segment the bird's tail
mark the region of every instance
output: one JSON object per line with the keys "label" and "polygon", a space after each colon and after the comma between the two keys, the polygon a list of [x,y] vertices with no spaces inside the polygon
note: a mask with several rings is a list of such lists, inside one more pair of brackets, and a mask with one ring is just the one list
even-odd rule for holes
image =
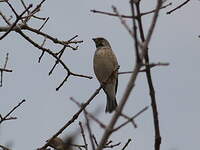
{"label": "bird's tail", "polygon": [[110,113],[114,111],[116,109],[117,105],[116,97],[115,96],[112,100],[108,95],[107,97],[107,103],[105,112],[109,112]]}

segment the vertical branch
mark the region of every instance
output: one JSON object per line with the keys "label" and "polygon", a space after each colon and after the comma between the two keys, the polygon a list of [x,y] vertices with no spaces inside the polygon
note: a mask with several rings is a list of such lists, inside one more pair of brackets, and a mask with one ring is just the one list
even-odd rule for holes
{"label": "vertical branch", "polygon": [[[111,120],[102,137],[99,145],[97,148],[97,150],[102,150],[104,146],[112,132],[112,130],[118,119],[125,105],[132,90],[135,85],[135,83],[136,79],[141,67],[142,67],[142,63],[139,61],[136,61],[136,63],[134,67],[133,72],[127,86],[122,98],[119,105],[116,110],[116,111]],[[148,31],[146,40],[143,47],[141,49],[141,60],[143,59],[147,52],[147,48],[153,33],[160,9],[161,5],[162,7],[162,2],[161,0],[157,0],[157,3],[155,11],[150,27]],[[156,150],[159,150],[160,146],[160,141],[162,140],[158,140],[162,138],[158,138],[157,140],[157,135],[156,138],[156,145],[155,143]],[[135,1],[130,0],[133,2]],[[137,44],[137,43],[138,42],[134,43]],[[135,51],[137,50],[136,48]],[[135,38],[134,40],[136,40]],[[135,59],[137,60],[137,58]],[[159,130],[159,127],[158,128]]]}
{"label": "vertical branch", "polygon": [[86,121],[86,126],[88,130],[90,142],[92,147],[92,150],[95,150],[95,147],[94,142],[92,136],[92,131],[90,126],[90,122],[86,113],[84,109],[84,114]]}
{"label": "vertical branch", "polygon": [[88,150],[88,146],[85,135],[83,127],[81,122],[79,122],[79,127],[80,125],[81,132],[83,139],[85,147],[85,150]]}
{"label": "vertical branch", "polygon": [[[141,62],[141,60],[139,54],[138,40],[137,35],[137,28],[136,24],[135,19],[136,18],[132,17],[133,25],[134,37],[135,41],[134,39],[135,45],[136,58],[136,62]],[[132,15],[133,16],[135,16],[134,7],[133,3],[134,5],[134,1],[132,0],[130,0],[131,9]]]}
{"label": "vertical branch", "polygon": [[6,69],[8,61],[8,57],[9,53],[6,54],[5,62],[3,68],[0,68],[0,87],[4,86],[3,85],[3,72],[12,72],[12,70]]}
{"label": "vertical branch", "polygon": [[[153,114],[154,123],[155,135],[155,142],[154,146],[155,150],[160,150],[161,138],[159,124],[158,112],[157,107],[155,93],[154,87],[151,74],[151,70],[149,65],[145,65],[146,69],[146,74],[147,80],[149,87],[150,95],[151,99],[151,103]],[[145,43],[145,39],[144,32],[142,22],[140,8],[140,2],[139,0],[136,4],[135,2],[137,14],[138,17],[137,20],[140,33],[140,37],[143,43],[144,41]],[[145,56],[145,63],[148,64],[149,64],[149,59],[148,48],[146,44],[146,52],[144,58]],[[162,5],[162,1],[160,0],[156,0],[158,1],[157,4],[156,11],[158,12],[159,10]],[[155,12],[153,19],[153,20],[157,19],[158,15],[159,14]],[[150,30],[149,29],[149,33],[147,37],[148,39],[150,36],[150,32],[152,35],[152,31]],[[151,27],[154,26],[155,26],[155,22],[152,22]]]}

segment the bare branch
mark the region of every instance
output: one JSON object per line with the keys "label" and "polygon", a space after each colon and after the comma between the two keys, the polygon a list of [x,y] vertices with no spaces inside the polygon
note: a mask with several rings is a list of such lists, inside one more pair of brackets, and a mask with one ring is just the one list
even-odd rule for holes
{"label": "bare branch", "polygon": [[[137,19],[138,17],[141,17],[155,12],[155,9],[152,10],[142,13],[141,12],[139,16],[137,15],[133,16],[125,15],[119,15],[123,18],[130,19],[134,18]],[[93,9],[94,10],[90,10],[91,12],[105,15],[111,16],[118,17],[118,15],[114,13],[106,12]],[[172,5],[172,3],[169,3],[165,5],[160,8],[160,9],[164,9],[167,8],[167,7]]]}
{"label": "bare branch", "polygon": [[0,148],[2,148],[2,150],[12,150],[7,147],[2,145],[1,145],[0,144]]}
{"label": "bare branch", "polygon": [[45,25],[49,19],[49,17],[47,17],[42,25],[38,30],[38,31],[42,31],[41,30]]}
{"label": "bare branch", "polygon": [[114,6],[112,6],[113,10],[114,11],[116,16],[118,16],[121,22],[121,23],[132,37],[134,37],[134,33],[133,32],[129,27],[126,22],[123,18],[122,15],[120,15],[116,7]]}
{"label": "bare branch", "polygon": [[[153,63],[143,65],[146,66],[148,65],[150,68],[153,68],[157,66],[169,66],[169,63],[157,62],[159,63]],[[118,73],[119,75],[124,74],[129,74],[134,72],[131,71],[127,71],[123,72],[120,72]],[[142,69],[138,72],[146,72],[146,69]]]}
{"label": "bare branch", "polygon": [[[42,51],[42,52],[38,60],[38,63],[40,63],[45,51]],[[41,47],[43,47],[46,41],[46,37],[44,37],[44,39],[41,45]]]}
{"label": "bare branch", "polygon": [[9,18],[8,20],[5,15],[0,11],[0,15],[6,23],[10,26],[11,25],[9,21],[8,22]]}
{"label": "bare branch", "polygon": [[56,88],[56,90],[60,90],[59,89],[64,83],[70,75],[80,77],[89,78],[87,79],[92,79],[92,77],[90,76],[83,75],[74,73],[70,71],[70,70],[61,59],[60,59],[51,51],[50,50],[43,47],[42,47],[31,39],[20,30],[15,31],[18,33],[23,37],[34,46],[41,50],[42,51],[46,52],[55,58],[64,68],[67,72],[68,74],[67,76],[58,88]]}
{"label": "bare branch", "polygon": [[[137,31],[136,22],[134,18],[132,18],[133,25],[134,39],[135,52],[136,56],[136,62],[138,63],[142,63],[142,59],[140,58],[138,42]],[[131,8],[132,16],[136,16],[135,15],[134,5],[132,4],[134,4],[132,0],[130,0],[130,4]]]}
{"label": "bare branch", "polygon": [[109,137],[112,132],[112,130],[118,118],[119,117],[124,106],[127,101],[130,94],[135,84],[136,79],[140,69],[142,65],[137,63],[136,62],[133,73],[131,76],[131,79],[129,81],[124,94],[122,98],[118,107],[117,108],[115,113],[112,118],[103,135],[100,142],[99,147],[98,145],[97,150],[102,150],[102,149],[104,146]]}
{"label": "bare branch", "polygon": [[49,144],[49,142],[60,134],[71,124],[78,118],[80,114],[90,103],[94,98],[100,91],[102,87],[100,86],[92,95],[82,106],[78,112],[74,114],[72,118],[60,129],[57,133],[52,136],[44,146],[38,149],[39,150],[45,150]]}
{"label": "bare branch", "polygon": [[[87,115],[89,117],[93,120],[98,124],[99,124],[100,127],[104,129],[106,128],[106,125],[104,124],[99,120],[91,113],[89,112],[85,109],[85,112]],[[71,100],[81,108],[82,106],[82,104],[81,104],[76,100],[72,97],[70,97],[70,101]]]}
{"label": "bare branch", "polygon": [[128,139],[127,143],[126,143],[122,149],[122,150],[126,150],[125,149],[131,141],[131,139]]}
{"label": "bare branch", "polygon": [[[154,124],[155,134],[155,141],[154,146],[155,150],[160,150],[161,138],[159,125],[158,114],[156,102],[155,92],[152,79],[150,67],[149,65],[145,65],[146,76],[147,78],[150,94],[151,99],[151,103],[153,115]],[[140,36],[143,43],[144,41],[144,46],[142,50],[143,56],[144,54],[145,63],[148,64],[150,64],[149,63],[148,44],[152,36],[153,31],[155,27],[157,20],[160,8],[162,7],[162,0],[157,0],[157,4],[154,15],[152,21],[152,22],[149,29],[145,40],[145,37],[142,22],[142,21],[141,17],[137,19],[138,23],[138,25],[140,32]],[[140,1],[136,2],[138,3],[135,3],[137,11],[137,14],[140,14]]]}
{"label": "bare branch", "polygon": [[81,122],[79,122],[79,127],[80,125],[81,132],[85,146],[85,149],[88,150],[88,146],[85,135],[83,127]]}
{"label": "bare branch", "polygon": [[147,106],[144,108],[132,117],[131,118],[120,125],[112,130],[112,132],[114,132],[118,130],[128,124],[128,123],[136,118],[148,109],[148,106]]}
{"label": "bare branch", "polygon": [[12,72],[12,70],[8,69],[0,68],[0,71],[5,72]]}
{"label": "bare branch", "polygon": [[128,120],[133,124],[134,128],[137,128],[137,125],[133,119],[132,119],[128,116],[122,113],[121,115],[120,113],[121,116]]}
{"label": "bare branch", "polygon": [[[102,150],[105,144],[112,132],[112,130],[120,115],[125,105],[132,90],[135,84],[136,79],[140,69],[142,66],[143,65],[139,62],[136,62],[134,69],[133,74],[132,74],[125,91],[123,96],[118,107],[117,108],[115,113],[112,118],[103,135],[100,142],[99,147],[98,145],[97,150]],[[161,0],[157,0],[157,3],[153,17],[152,22],[150,26],[144,46],[142,50],[141,56],[141,60],[142,60],[147,52],[147,48],[149,43],[156,24],[159,12],[162,5],[162,1]]]}
{"label": "bare branch", "polygon": [[134,33],[133,32],[129,27],[124,19],[122,18],[117,9],[115,6],[112,6],[113,10],[116,14],[120,20],[122,25],[123,25],[133,39],[136,40],[137,40],[138,45],[142,48],[143,47],[141,43],[136,39],[134,39],[135,37]]}
{"label": "bare branch", "polygon": [[6,68],[8,61],[8,57],[9,53],[6,54],[5,62],[3,68],[0,68],[0,87],[4,86],[3,85],[3,72],[12,72],[12,70],[6,69]]}
{"label": "bare branch", "polygon": [[92,147],[92,150],[95,150],[95,147],[94,142],[92,136],[93,135],[92,132],[90,125],[90,123],[85,110],[84,108],[84,114],[86,121],[86,125],[89,135],[90,142]]}
{"label": "bare branch", "polygon": [[3,117],[1,115],[0,120],[0,125],[3,121],[7,120],[16,119],[16,117],[7,118],[21,105],[21,104],[25,102],[24,98],[20,103],[13,108],[8,114]]}
{"label": "bare branch", "polygon": [[187,0],[175,8],[167,12],[166,14],[170,14],[178,9],[179,9],[188,3],[190,0]]}
{"label": "bare branch", "polygon": [[5,36],[9,34],[16,25],[17,23],[21,18],[26,11],[32,7],[32,4],[31,4],[27,7],[28,8],[24,10],[19,16],[16,14],[16,20],[9,28],[0,38],[1,41]]}

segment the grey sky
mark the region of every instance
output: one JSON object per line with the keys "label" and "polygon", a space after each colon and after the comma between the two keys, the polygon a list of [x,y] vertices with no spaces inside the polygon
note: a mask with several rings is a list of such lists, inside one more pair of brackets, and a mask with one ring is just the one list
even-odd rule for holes
{"label": "grey sky", "polygon": [[[83,78],[70,77],[67,83],[56,93],[55,89],[62,81],[66,75],[61,66],[57,67],[49,78],[48,73],[55,61],[49,55],[45,54],[40,64],[37,63],[40,51],[25,41],[15,33],[10,33],[4,40],[0,41],[1,46],[0,51],[0,65],[3,65],[4,59],[7,52],[9,52],[9,57],[8,68],[12,69],[13,73],[4,73],[3,88],[0,88],[0,113],[4,115],[19,102],[23,99],[27,100],[13,115],[19,118],[16,120],[4,122],[1,126],[0,131],[0,144],[5,144],[10,141],[13,141],[13,149],[19,150],[24,149],[35,149],[43,145],[47,139],[51,136],[66,123],[77,110],[77,106],[68,99],[72,96],[80,102],[86,101],[94,91],[98,88],[99,84],[95,78],[91,80]],[[199,18],[200,2],[195,0],[171,15],[166,15],[166,12],[179,4],[173,1],[173,6],[161,11],[156,28],[150,43],[150,58],[151,62],[169,62],[171,66],[165,67],[157,67],[152,70],[153,79],[155,87],[158,107],[162,140],[161,149],[164,150],[194,150],[199,148],[200,130],[199,108],[200,104],[199,98],[200,80],[199,62],[200,54],[200,38],[197,37],[200,33],[200,22]],[[78,39],[85,41],[79,47],[78,51],[67,50],[63,58],[63,60],[73,72],[94,76],[92,62],[95,46],[92,40],[93,37],[102,36],[109,40],[117,56],[120,67],[120,71],[130,71],[134,64],[134,48],[133,41],[127,32],[121,24],[118,18],[91,13],[90,10],[93,9],[112,12],[111,6],[115,5],[122,14],[129,14],[129,5],[128,1],[121,1],[107,0],[103,1],[93,0],[82,1],[78,0],[65,1],[46,1],[39,14],[44,17],[51,17],[43,31],[60,39],[64,40],[69,39],[78,33]],[[133,149],[140,150],[153,149],[154,139],[154,134],[151,108],[150,108],[136,120],[139,128],[135,129],[130,124],[117,133],[112,136],[113,141],[125,143],[129,137],[133,140],[127,149]],[[145,75],[142,72],[137,79],[136,86],[131,95],[124,112],[132,116],[146,106],[150,105],[150,100],[148,88]],[[88,108],[91,112],[101,106],[103,111],[106,103],[106,98],[102,90]],[[118,102],[121,98],[130,75],[121,75],[119,78],[119,85],[117,97]],[[106,114],[103,112],[99,116],[100,120],[108,123],[112,115]],[[151,10],[155,6],[150,2],[143,2],[144,11]],[[76,121],[73,126],[66,130],[63,135],[68,134],[78,128],[78,121]],[[94,123],[93,130],[100,141],[102,129],[94,130],[98,127]],[[151,15],[144,17],[144,23],[146,30],[150,23]],[[39,27],[43,23],[34,19],[31,24],[35,27]],[[59,49],[51,43],[45,45],[52,49]],[[0,9],[5,12],[5,5],[0,4]],[[78,120],[84,120],[82,115]],[[26,1],[31,3],[36,1]],[[19,4],[16,8],[21,7]]]}

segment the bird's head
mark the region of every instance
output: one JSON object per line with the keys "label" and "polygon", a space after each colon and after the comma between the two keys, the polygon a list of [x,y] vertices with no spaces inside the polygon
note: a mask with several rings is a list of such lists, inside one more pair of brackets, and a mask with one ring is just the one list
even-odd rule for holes
{"label": "bird's head", "polygon": [[105,47],[110,47],[111,49],[111,47],[109,43],[106,39],[101,37],[99,37],[91,39],[95,42],[96,48]]}

